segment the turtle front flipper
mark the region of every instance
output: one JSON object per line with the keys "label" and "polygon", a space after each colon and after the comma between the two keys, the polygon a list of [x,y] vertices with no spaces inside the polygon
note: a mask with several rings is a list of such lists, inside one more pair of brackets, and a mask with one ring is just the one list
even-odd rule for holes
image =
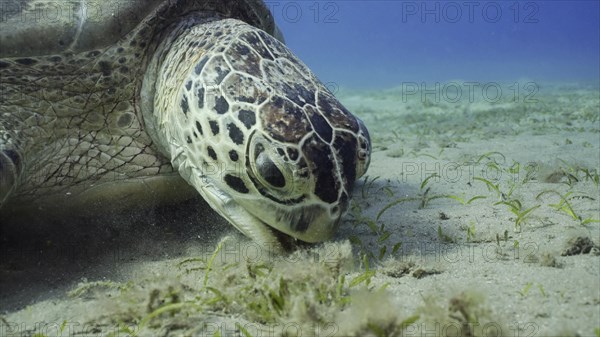
{"label": "turtle front flipper", "polygon": [[278,250],[297,240],[310,243],[325,241],[332,237],[349,205],[354,181],[364,173],[369,163],[370,141],[365,125],[346,110],[304,64],[295,57],[280,41],[261,30],[237,20],[224,19],[211,22],[183,25],[158,47],[147,69],[141,91],[141,108],[148,133],[184,179],[198,191],[214,209],[242,232],[269,250]]}

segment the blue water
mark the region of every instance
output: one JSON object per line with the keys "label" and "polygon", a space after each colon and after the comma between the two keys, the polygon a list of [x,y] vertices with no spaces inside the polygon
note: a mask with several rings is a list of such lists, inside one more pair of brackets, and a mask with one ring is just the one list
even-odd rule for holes
{"label": "blue water", "polygon": [[472,81],[511,81],[515,80],[589,82],[597,84],[600,77],[600,1],[595,1],[400,1],[311,1],[267,1],[290,47],[317,75],[324,82],[332,82],[341,87],[360,88],[382,88],[399,85],[404,82],[422,82],[459,80]]}

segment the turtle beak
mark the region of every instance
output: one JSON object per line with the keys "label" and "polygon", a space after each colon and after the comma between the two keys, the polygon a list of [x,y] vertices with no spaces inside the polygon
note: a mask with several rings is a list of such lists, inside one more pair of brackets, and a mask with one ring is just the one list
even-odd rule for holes
{"label": "turtle beak", "polygon": [[[296,205],[292,206],[270,201],[252,199],[236,198],[236,200],[231,199],[221,213],[226,218],[241,231],[258,242],[272,241],[263,234],[257,236],[257,233],[267,231],[276,236],[281,243],[282,236],[289,236],[289,239],[301,241],[307,243],[316,243],[326,241],[332,238],[337,231],[341,223],[341,219],[348,207],[348,198],[343,198],[332,205],[316,200],[307,200]],[[258,222],[262,225],[259,231]],[[242,213],[246,216],[236,216]]]}
{"label": "turtle beak", "polygon": [[329,209],[325,208],[320,204],[315,204],[289,210],[287,209],[276,209],[274,213],[275,215],[274,219],[265,219],[267,224],[279,231],[305,242],[313,243],[325,241],[331,238],[335,233],[339,226],[341,218],[341,213],[335,214],[331,214]]}

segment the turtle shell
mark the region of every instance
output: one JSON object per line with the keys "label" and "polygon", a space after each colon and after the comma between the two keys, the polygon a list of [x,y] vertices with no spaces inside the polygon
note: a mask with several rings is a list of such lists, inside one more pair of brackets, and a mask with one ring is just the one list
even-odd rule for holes
{"label": "turtle shell", "polygon": [[63,53],[67,51],[75,53],[107,47],[116,43],[142,22],[146,23],[146,28],[156,32],[171,24],[177,17],[195,13],[212,13],[219,17],[236,18],[263,30],[272,35],[277,33],[273,17],[262,0],[147,0],[125,1],[66,1],[28,0],[30,1],[10,0],[2,2],[2,18],[0,25],[0,58],[21,57],[28,57]]}

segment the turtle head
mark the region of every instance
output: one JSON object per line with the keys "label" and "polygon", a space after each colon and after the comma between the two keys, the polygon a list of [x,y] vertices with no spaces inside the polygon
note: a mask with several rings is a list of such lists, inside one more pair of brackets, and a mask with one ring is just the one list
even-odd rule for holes
{"label": "turtle head", "polygon": [[171,158],[172,163],[180,173],[209,203],[218,212],[241,231],[258,242],[271,244],[281,239],[281,234],[306,242],[320,242],[331,237],[349,205],[354,181],[365,173],[369,164],[371,149],[369,135],[363,123],[344,108],[316,77],[281,42],[262,31],[237,20],[226,19],[193,27],[175,40],[156,68],[158,75],[146,78],[154,81],[154,116],[147,124],[150,134]]}

